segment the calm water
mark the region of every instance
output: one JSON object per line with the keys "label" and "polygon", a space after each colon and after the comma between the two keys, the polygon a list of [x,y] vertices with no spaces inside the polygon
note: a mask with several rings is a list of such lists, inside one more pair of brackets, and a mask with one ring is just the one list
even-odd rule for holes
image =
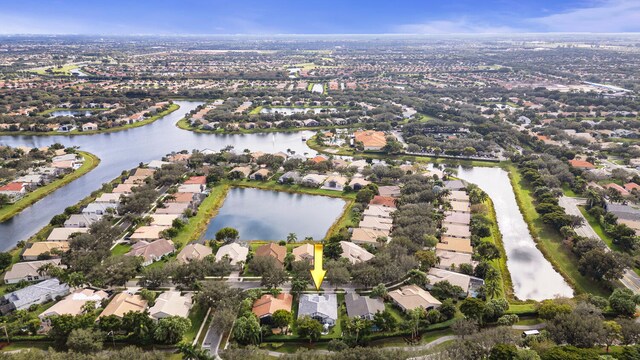
{"label": "calm water", "polygon": [[83,198],[120,174],[122,170],[133,168],[141,162],[148,162],[161,157],[173,151],[200,149],[218,150],[230,145],[235,147],[236,151],[241,152],[245,149],[255,151],[274,152],[292,150],[299,154],[315,155],[315,151],[308,148],[305,142],[301,140],[302,136],[311,137],[313,132],[229,135],[211,134],[201,134],[176,128],[175,123],[203,102],[176,101],[181,106],[178,110],[149,125],[117,132],[93,135],[61,136],[0,136],[0,145],[42,147],[58,142],[68,146],[77,146],[100,157],[102,161],[96,169],[49,195],[11,219],[0,224],[0,250],[11,249],[19,240],[25,240],[49,222],[52,217]]}
{"label": "calm water", "polygon": [[512,279],[515,296],[522,300],[531,299],[540,300],[553,298],[557,295],[573,297],[573,290],[560,275],[544,257],[537,247],[519,210],[507,172],[499,168],[477,167],[469,169],[458,168],[458,177],[477,185],[488,194],[494,204],[500,231],[502,233],[504,246],[508,257],[507,264]]}
{"label": "calm water", "polygon": [[63,117],[73,117],[88,116],[92,115],[92,111],[84,110],[56,110],[58,111],[54,111],[50,114],[52,118],[65,116]]}
{"label": "calm water", "polygon": [[213,239],[217,231],[224,227],[233,227],[239,231],[240,240],[285,240],[289,233],[295,233],[299,242],[309,235],[315,239],[323,239],[328,230],[341,214],[346,203],[343,199],[321,196],[261,190],[248,188],[233,188],[229,192],[227,197],[219,212],[210,222],[205,235],[205,239]]}

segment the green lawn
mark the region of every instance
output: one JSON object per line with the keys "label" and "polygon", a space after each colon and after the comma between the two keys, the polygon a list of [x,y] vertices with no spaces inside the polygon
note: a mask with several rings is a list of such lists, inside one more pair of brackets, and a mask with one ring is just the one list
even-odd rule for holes
{"label": "green lawn", "polygon": [[78,169],[60,179],[56,180],[29,193],[15,203],[0,209],[0,222],[6,221],[34,203],[61,187],[84,175],[96,167],[100,163],[100,159],[94,155],[83,151],[77,151],[84,159],[83,165]]}
{"label": "green lawn", "polygon": [[[189,313],[188,317],[191,322],[191,327],[184,336],[184,341],[191,343],[195,338],[203,322],[204,322],[207,311],[206,309],[201,310],[197,307],[194,307],[192,311]],[[203,332],[206,332],[206,329],[203,329]]]}
{"label": "green lawn", "polygon": [[568,197],[578,197],[578,195],[572,190],[568,184],[563,184],[562,189],[564,195]]}
{"label": "green lawn", "polygon": [[501,279],[500,284],[500,291],[497,297],[503,297],[509,300],[514,300],[513,291],[513,287],[510,274],[507,265],[507,257],[502,240],[502,235],[498,227],[496,215],[492,200],[488,198],[485,204],[488,209],[488,216],[491,226],[490,225],[491,235],[481,240],[490,242],[496,245],[500,251],[500,258],[491,261],[491,264],[499,271]]}
{"label": "green lawn", "polygon": [[616,251],[623,252],[623,250],[617,245],[613,243],[613,238],[612,238],[604,232],[604,230],[597,219],[590,214],[588,212],[583,206],[579,206],[578,208],[589,224],[594,230],[597,234],[607,245],[611,249]]}
{"label": "green lawn", "polygon": [[590,293],[596,295],[607,297],[611,293],[605,287],[586,277],[580,274],[578,270],[578,260],[576,256],[567,249],[560,234],[552,227],[544,223],[535,209],[531,186],[522,178],[520,173],[514,165],[507,165],[511,182],[515,192],[516,199],[524,218],[528,225],[531,234],[540,250],[553,266],[578,293]]}
{"label": "green lawn", "polygon": [[228,184],[221,184],[213,187],[210,191],[210,193],[200,205],[198,209],[198,213],[194,216],[190,218],[186,226],[182,229],[180,231],[176,237],[172,239],[176,245],[178,244],[185,245],[198,239],[206,230],[209,221],[217,212],[223,203],[229,189]]}
{"label": "green lawn", "polygon": [[125,254],[129,252],[132,246],[130,244],[126,244],[120,243],[121,244],[117,244],[111,251],[112,256],[124,255]]}

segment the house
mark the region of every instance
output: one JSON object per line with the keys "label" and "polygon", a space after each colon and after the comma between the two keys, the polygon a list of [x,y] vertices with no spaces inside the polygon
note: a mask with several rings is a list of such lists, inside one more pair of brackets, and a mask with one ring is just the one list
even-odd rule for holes
{"label": "house", "polygon": [[26,194],[27,190],[27,186],[25,183],[15,182],[12,182],[0,187],[0,195],[5,195],[14,201],[20,198]]}
{"label": "house", "polygon": [[195,202],[199,202],[199,197],[198,195],[194,193],[182,192],[177,192],[173,194],[165,199],[167,203],[182,203],[193,204],[195,199]]}
{"label": "house", "polygon": [[103,193],[93,202],[100,203],[120,204],[120,199],[123,195],[120,193]]}
{"label": "house", "polygon": [[571,159],[573,160],[569,160],[569,163],[572,167],[586,169],[595,169],[595,165],[589,162],[581,160],[575,159]]}
{"label": "house", "polygon": [[313,264],[314,256],[314,245],[312,244],[306,243],[294,248],[292,251],[295,261],[309,261],[309,263]]}
{"label": "house", "polygon": [[386,207],[395,209],[396,207],[395,198],[390,196],[387,196],[375,195],[369,204],[372,205],[380,205]]}
{"label": "house", "polygon": [[394,186],[379,186],[378,189],[379,195],[385,197],[392,197],[396,198],[400,196],[401,195],[401,191],[399,186],[398,186],[392,185]]}
{"label": "house", "polygon": [[32,305],[38,305],[66,295],[69,293],[69,285],[62,283],[56,278],[52,278],[36,284],[32,285],[26,287],[4,295],[0,299],[0,315],[6,315],[15,310],[20,310],[27,309]]}
{"label": "house", "polygon": [[346,184],[348,180],[347,178],[339,175],[334,174],[334,175],[329,176],[324,183],[322,187],[322,189],[339,191],[343,191]]}
{"label": "house", "polygon": [[336,294],[302,294],[300,297],[298,311],[298,319],[304,316],[308,316],[319,321],[326,326],[334,326],[338,318],[337,299]]}
{"label": "house", "polygon": [[89,123],[83,124],[82,127],[82,131],[93,131],[98,129],[98,125],[94,123],[90,122]]}
{"label": "house", "polygon": [[453,191],[458,191],[466,189],[466,186],[464,182],[460,180],[450,180],[444,182],[445,188],[446,188]]}
{"label": "house", "polygon": [[73,234],[83,233],[87,233],[89,230],[89,228],[82,228],[65,227],[61,228],[53,228],[46,241],[68,241]]}
{"label": "house", "polygon": [[143,257],[143,266],[147,266],[154,262],[159,260],[163,257],[172,253],[175,251],[174,243],[170,240],[160,239],[152,242],[140,241],[133,245],[131,249],[125,256],[139,256]]}
{"label": "house", "polygon": [[201,260],[208,256],[212,254],[212,250],[210,247],[200,244],[192,243],[187,245],[178,253],[177,257],[177,261],[181,263],[185,263],[189,262],[193,260]]}
{"label": "house", "polygon": [[413,310],[420,307],[426,310],[438,308],[442,303],[434,297],[427,291],[416,285],[409,285],[392,291],[388,293],[388,295],[396,305],[400,307],[405,312]]}
{"label": "house", "polygon": [[132,175],[125,179],[123,183],[126,184],[141,185],[145,184],[147,177],[143,176],[138,176]]}
{"label": "house", "polygon": [[230,176],[241,179],[246,178],[251,174],[251,168],[247,166],[240,166],[233,168],[229,173]]}
{"label": "house", "polygon": [[190,204],[188,203],[165,203],[162,207],[156,208],[155,213],[156,214],[171,214],[182,215],[185,211],[186,210],[190,208]]}
{"label": "house", "polygon": [[360,318],[369,320],[373,320],[376,313],[385,311],[385,306],[383,300],[378,298],[372,298],[368,296],[361,296],[354,292],[345,294],[345,303],[348,316],[352,318]]}
{"label": "house", "polygon": [[468,225],[453,224],[447,224],[445,229],[446,229],[443,233],[444,236],[458,238],[467,239],[471,237],[471,233],[470,228]]}
{"label": "house", "polygon": [[126,184],[122,183],[124,184],[118,184],[112,191],[112,193],[119,194],[128,195],[132,194],[132,189],[138,185],[132,184]]}
{"label": "house", "polygon": [[277,310],[283,310],[291,312],[292,307],[293,295],[286,293],[281,293],[276,296],[269,294],[265,294],[263,295],[253,303],[252,311],[258,318],[262,324],[271,324],[271,317]]}
{"label": "house", "polygon": [[109,203],[103,203],[93,202],[88,204],[83,208],[81,212],[82,214],[91,215],[103,216],[107,214],[111,213],[115,214],[118,206],[117,204]]}
{"label": "house", "polygon": [[351,242],[358,244],[369,244],[375,246],[379,246],[381,245],[378,241],[379,238],[386,238],[388,242],[389,232],[385,231],[378,230],[365,228],[354,228],[351,237]]}
{"label": "house", "polygon": [[42,241],[38,242],[32,243],[30,247],[24,250],[21,256],[23,260],[28,261],[38,260],[38,257],[46,253],[55,258],[54,252],[66,252],[69,248],[69,241]]}
{"label": "house", "polygon": [[440,259],[436,267],[447,270],[454,270],[462,264],[468,264],[475,267],[475,263],[472,259],[472,255],[468,253],[464,253],[444,250],[436,249],[436,256]]}
{"label": "house", "polygon": [[263,245],[257,248],[255,252],[255,256],[267,256],[275,258],[280,265],[284,265],[284,261],[287,253],[287,250],[285,246],[278,245],[272,242],[271,243]]}
{"label": "house", "polygon": [[206,185],[198,184],[183,184],[178,187],[178,193],[185,193],[198,194],[204,192],[206,189]]}
{"label": "house", "polygon": [[187,317],[192,306],[192,294],[181,295],[181,293],[177,291],[168,291],[162,293],[156,298],[155,303],[149,310],[150,317],[155,320],[159,320],[166,317],[177,316],[187,318]]}
{"label": "house", "polygon": [[61,260],[59,259],[52,259],[48,260],[44,260],[15,263],[4,275],[4,284],[14,284],[23,281],[31,282],[49,279],[50,277],[45,274],[39,274],[38,269],[47,264],[51,264],[59,267]]}
{"label": "house", "polygon": [[256,171],[249,176],[249,179],[254,180],[260,181],[264,181],[268,180],[270,173],[268,169],[264,168]]}
{"label": "house", "polygon": [[617,184],[613,183],[610,183],[602,186],[607,189],[613,189],[623,196],[627,196],[629,195],[629,191],[628,191],[623,187]]}
{"label": "house", "polygon": [[152,169],[158,169],[162,168],[162,166],[170,164],[169,162],[157,160],[152,160],[148,165],[147,163],[147,168]]}
{"label": "house", "polygon": [[133,172],[132,176],[139,176],[148,177],[153,176],[156,170],[155,168],[145,168],[137,167]]}
{"label": "house", "polygon": [[459,252],[473,254],[473,249],[470,239],[455,238],[449,237],[442,237],[440,243],[436,244],[436,249],[443,250]]}
{"label": "house", "polygon": [[388,218],[390,219],[394,211],[395,213],[395,208],[383,206],[384,205],[369,205],[365,210],[362,215],[368,216],[384,218]]}
{"label": "house", "polygon": [[468,194],[464,191],[456,190],[452,190],[454,191],[451,191],[448,197],[451,201],[454,201],[469,202],[469,198]]}
{"label": "house", "polygon": [[392,219],[386,218],[368,216],[364,216],[362,220],[360,221],[359,226],[361,228],[365,228],[370,229],[387,232],[387,233],[391,231],[393,225],[392,223]]}
{"label": "house", "polygon": [[341,257],[345,258],[352,264],[356,264],[361,262],[365,262],[373,258],[375,256],[363,248],[351,242],[345,241],[340,241],[340,245],[342,249]]}
{"label": "house", "polygon": [[83,228],[90,227],[93,223],[97,222],[101,219],[102,215],[92,214],[87,214],[81,213],[83,214],[72,214],[64,223],[64,227],[71,228]]}
{"label": "house", "polygon": [[185,180],[183,184],[187,185],[194,184],[202,185],[206,185],[206,176],[193,176]]}
{"label": "house", "polygon": [[628,205],[624,205],[615,203],[607,202],[606,205],[606,210],[611,213],[615,215],[619,219],[640,221],[640,210],[639,210]]}
{"label": "house", "polygon": [[232,243],[221,246],[216,253],[216,261],[220,261],[226,257],[230,260],[231,265],[237,265],[245,262],[248,255],[249,249],[237,243]]}
{"label": "house", "polygon": [[471,212],[470,203],[467,202],[453,201],[451,202],[450,203],[452,212],[453,211],[458,212],[469,213]]}
{"label": "house", "polygon": [[98,320],[103,317],[104,317],[113,315],[122,319],[127,312],[142,312],[147,309],[147,301],[143,299],[140,295],[134,295],[127,292],[124,292],[117,294],[105,308],[98,317]]}
{"label": "house", "polygon": [[361,177],[356,177],[352,178],[349,184],[349,185],[354,191],[358,191],[362,189],[364,187],[371,183],[372,182],[368,181]]}
{"label": "house", "polygon": [[471,277],[468,275],[455,272],[434,267],[434,268],[429,269],[427,276],[430,286],[434,285],[442,281],[448,281],[450,284],[458,286],[462,288],[464,293],[467,294],[469,290],[471,281]]}
{"label": "house", "polygon": [[629,192],[631,192],[635,190],[637,191],[640,190],[640,185],[637,184],[633,182],[631,182],[626,184],[625,183],[624,188]]}
{"label": "house", "polygon": [[358,142],[362,143],[365,151],[378,151],[382,150],[387,143],[386,136],[384,132],[380,131],[368,130],[358,131],[354,132],[354,138],[356,143]]}
{"label": "house", "polygon": [[285,173],[278,179],[278,183],[283,184],[292,184],[299,183],[302,179],[299,172],[297,171],[289,171]]}
{"label": "house", "polygon": [[152,220],[150,224],[152,226],[171,227],[174,221],[175,220],[180,218],[180,215],[176,214],[152,214],[151,216]]}
{"label": "house", "polygon": [[135,241],[142,241],[140,240],[148,241],[152,241],[161,238],[161,232],[169,228],[168,226],[142,226],[137,229],[134,232],[130,237],[130,240]]}
{"label": "house", "polygon": [[445,216],[443,220],[443,223],[445,227],[449,224],[465,225],[469,226],[471,219],[471,214],[468,212],[449,211],[445,213]]}
{"label": "house", "polygon": [[54,305],[40,314],[38,316],[43,323],[47,323],[47,318],[52,316],[69,315],[74,316],[82,314],[84,306],[90,301],[95,303],[95,308],[98,308],[101,304],[102,300],[106,299],[110,296],[105,291],[89,289],[78,289],[76,290]]}
{"label": "house", "polygon": [[305,186],[312,187],[318,187],[323,184],[327,177],[326,175],[316,174],[307,174],[307,175],[303,177],[300,183]]}

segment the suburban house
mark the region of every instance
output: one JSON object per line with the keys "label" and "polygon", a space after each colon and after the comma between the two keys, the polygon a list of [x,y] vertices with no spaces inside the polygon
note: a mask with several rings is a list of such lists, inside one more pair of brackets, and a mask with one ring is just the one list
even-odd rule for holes
{"label": "suburban house", "polygon": [[253,303],[252,311],[258,318],[262,324],[270,324],[272,315],[278,310],[285,310],[291,312],[293,296],[287,293],[281,293],[276,296],[269,294],[265,294],[263,295]]}
{"label": "suburban house", "polygon": [[354,191],[358,191],[367,185],[371,183],[368,181],[361,177],[353,177],[349,183],[349,185]]}
{"label": "suburban house", "polygon": [[365,151],[378,151],[382,150],[387,143],[386,136],[384,132],[380,131],[368,130],[358,131],[354,132],[354,138],[356,143],[362,143]]}
{"label": "suburban house", "polygon": [[156,214],[170,214],[181,215],[190,207],[189,203],[178,203],[171,202],[163,204],[163,207],[156,208],[155,213]]}
{"label": "suburban house", "polygon": [[460,180],[450,180],[444,182],[445,188],[446,188],[453,191],[466,189],[466,186],[464,182]]}
{"label": "suburban house", "polygon": [[619,204],[610,202],[606,202],[606,210],[611,213],[615,215],[619,219],[639,221],[640,219],[640,210],[635,208],[628,205]]}
{"label": "suburban house", "polygon": [[51,232],[47,238],[47,241],[68,241],[73,234],[83,233],[87,233],[89,230],[89,228],[69,228],[64,227],[60,228],[54,228]]}
{"label": "suburban house", "polygon": [[27,309],[32,305],[37,305],[54,300],[59,297],[66,296],[69,292],[69,285],[62,283],[56,278],[52,278],[36,284],[32,285],[26,287],[4,295],[0,299],[0,314],[5,315],[15,310],[20,310]]}
{"label": "suburban house", "polygon": [[81,213],[83,214],[72,214],[69,219],[64,222],[64,227],[75,228],[79,228],[90,227],[93,223],[97,222],[101,219],[101,215],[91,214],[87,214]]}
{"label": "suburban house", "polygon": [[440,242],[436,246],[436,250],[442,250],[460,252],[464,253],[473,254],[473,248],[471,245],[471,240],[469,239],[458,238],[448,237],[443,236]]}
{"label": "suburban house", "polygon": [[395,211],[395,209],[390,207],[386,207],[382,205],[370,205],[364,210],[363,215],[368,216],[384,218],[391,219],[392,215]]}
{"label": "suburban house", "polygon": [[150,224],[152,226],[158,226],[171,227],[175,219],[179,219],[181,216],[177,214],[153,214],[151,215],[152,221]]}
{"label": "suburban house", "polygon": [[51,264],[60,267],[61,259],[51,259],[49,260],[44,260],[15,263],[4,275],[4,280],[5,284],[14,284],[23,281],[34,282],[51,278],[45,274],[39,274],[37,269],[47,264]]}
{"label": "suburban house", "polygon": [[118,204],[120,201],[121,196],[122,198],[122,194],[114,193],[103,193],[94,201],[97,203],[105,203]]}
{"label": "suburban house", "polygon": [[300,183],[305,186],[312,187],[318,187],[323,184],[327,177],[326,175],[318,174],[307,174],[307,175],[303,177]]}
{"label": "suburban house", "polygon": [[347,293],[345,296],[345,303],[348,317],[352,317],[373,320],[376,313],[385,311],[385,306],[383,300],[378,298],[372,298],[368,296],[361,296],[356,293]]}
{"label": "suburban house", "polygon": [[201,184],[183,184],[178,187],[178,193],[186,193],[199,194],[205,191],[206,190],[206,186]]}
{"label": "suburban house", "polygon": [[444,250],[436,249],[436,255],[439,259],[439,263],[435,265],[437,267],[441,269],[450,270],[454,270],[454,267],[457,268],[462,264],[467,264],[475,266],[476,262],[472,260],[472,255],[468,253],[464,253]]}
{"label": "suburban house", "polygon": [[338,318],[337,299],[336,294],[302,294],[300,297],[298,311],[298,319],[304,316],[308,316],[319,321],[326,327],[335,325]]}
{"label": "suburban house", "polygon": [[295,261],[309,261],[310,264],[313,264],[314,256],[314,245],[312,244],[306,243],[294,248],[292,251]]}
{"label": "suburban house", "polygon": [[346,177],[339,175],[334,175],[336,174],[329,176],[324,183],[322,187],[322,189],[328,190],[343,191],[346,184],[348,180]]}
{"label": "suburban house", "polygon": [[256,171],[249,176],[249,179],[254,180],[260,181],[264,181],[268,180],[270,173],[269,169],[264,168]]}
{"label": "suburban house", "polygon": [[109,294],[101,290],[95,290],[86,288],[88,289],[78,289],[64,298],[64,299],[58,302],[48,309],[43,312],[38,316],[43,323],[43,325],[47,323],[46,318],[53,316],[68,315],[75,316],[83,313],[83,308],[87,302],[91,301],[95,303],[95,307],[98,308],[103,300],[108,298]]}
{"label": "suburban house", "polygon": [[348,259],[351,264],[356,264],[362,262],[368,261],[375,256],[363,248],[351,242],[345,241],[340,241],[340,245],[342,249],[341,257]]}
{"label": "suburban house", "polygon": [[298,183],[301,181],[301,177],[299,172],[297,171],[289,171],[285,173],[278,179],[278,183],[282,184],[291,183]]}
{"label": "suburban house", "polygon": [[248,255],[249,249],[237,243],[232,243],[221,246],[216,253],[216,261],[220,261],[226,257],[230,260],[231,265],[237,265],[245,262]]}
{"label": "suburban house", "polygon": [[105,308],[98,317],[98,320],[103,317],[113,315],[118,317],[123,318],[125,314],[132,311],[135,312],[143,312],[147,307],[147,301],[143,299],[140,295],[134,295],[126,292],[122,292],[114,296],[114,297],[111,301]]}
{"label": "suburban house", "polygon": [[161,294],[156,298],[155,303],[149,310],[150,316],[155,320],[159,320],[163,318],[174,316],[187,317],[192,306],[192,301],[191,294],[181,295],[181,293],[177,291],[168,291]]}
{"label": "suburban house", "polygon": [[393,226],[392,219],[388,218],[375,217],[371,216],[364,216],[360,222],[358,226],[361,228],[373,229],[374,230],[383,231],[389,233]]}
{"label": "suburban house", "polygon": [[89,122],[87,123],[82,125],[82,131],[93,131],[98,129],[98,125],[94,123]]}
{"label": "suburban house", "polygon": [[161,232],[165,230],[169,229],[169,226],[141,226],[135,230],[133,234],[132,233],[129,240],[136,241],[152,241],[161,238]]}
{"label": "suburban house", "polygon": [[396,207],[395,201],[396,201],[394,197],[389,196],[375,195],[373,199],[370,201],[369,205],[381,205],[381,206],[395,209]]}
{"label": "suburban house", "polygon": [[255,250],[255,256],[267,256],[275,258],[280,265],[284,266],[284,262],[287,252],[287,248],[284,246],[278,245],[272,242],[271,243],[263,245],[259,247]]}
{"label": "suburban house", "polygon": [[442,304],[427,291],[416,285],[409,285],[389,292],[388,295],[399,308],[406,312],[421,307],[426,310],[436,309]]}
{"label": "suburban house", "polygon": [[443,236],[458,238],[466,239],[471,237],[471,233],[469,225],[451,224],[446,224],[444,233],[443,231]]}
{"label": "suburban house", "polygon": [[88,204],[82,209],[81,213],[88,215],[95,215],[102,216],[111,213],[115,214],[117,211],[118,204],[93,202]]}
{"label": "suburban house", "polygon": [[160,239],[152,242],[142,241],[135,243],[129,252],[124,255],[127,256],[139,256],[143,257],[143,266],[147,266],[156,261],[161,260],[163,256],[169,255],[175,251],[174,243],[170,240]]}
{"label": "suburban house", "polygon": [[465,202],[452,201],[453,202],[450,202],[452,212],[453,211],[458,212],[471,213],[470,204],[471,203]]}
{"label": "suburban house", "polygon": [[471,220],[471,214],[468,212],[464,212],[450,211],[445,213],[445,217],[443,220],[443,224],[469,225]]}
{"label": "suburban house", "polygon": [[239,178],[246,178],[250,175],[252,170],[251,167],[247,166],[240,166],[233,168],[229,173],[229,175],[234,174],[235,174],[234,177]]}
{"label": "suburban house", "polygon": [[185,263],[189,262],[193,260],[202,260],[207,256],[212,254],[212,250],[210,247],[200,244],[192,243],[187,245],[178,253],[177,257],[177,261],[181,263]]}
{"label": "suburban house", "polygon": [[385,231],[378,230],[365,228],[354,228],[351,237],[351,242],[358,244],[368,244],[376,246],[382,245],[378,242],[378,238],[388,238],[389,233]]}
{"label": "suburban house", "polygon": [[53,252],[59,251],[64,252],[69,249],[69,241],[42,241],[38,242],[32,243],[30,247],[25,249],[21,255],[23,260],[28,261],[38,260],[39,256],[46,253],[52,256],[56,256]]}
{"label": "suburban house", "polygon": [[17,182],[12,182],[0,187],[0,195],[5,195],[9,197],[11,201],[15,201],[19,199],[27,193],[27,187],[25,183]]}
{"label": "suburban house", "polygon": [[134,184],[118,184],[112,191],[112,193],[117,194],[129,195],[132,194],[132,189],[137,186]]}
{"label": "suburban house", "polygon": [[[472,281],[472,277],[468,275],[434,267],[429,270],[427,277],[429,280],[429,287],[442,281],[448,281],[450,284],[458,286],[462,288],[464,293],[463,295],[468,295]],[[482,283],[482,280],[476,278],[476,282]]]}
{"label": "suburban house", "polygon": [[395,198],[400,197],[401,193],[400,187],[396,185],[389,185],[387,186],[379,186],[378,189],[379,196],[388,197],[393,197]]}

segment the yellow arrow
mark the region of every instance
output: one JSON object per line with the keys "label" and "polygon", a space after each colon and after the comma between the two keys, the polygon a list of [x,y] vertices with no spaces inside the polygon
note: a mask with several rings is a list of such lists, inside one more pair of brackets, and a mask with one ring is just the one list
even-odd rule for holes
{"label": "yellow arrow", "polygon": [[322,266],[323,250],[323,244],[314,244],[314,269],[310,271],[315,284],[317,290],[319,290],[323,280],[326,273]]}

